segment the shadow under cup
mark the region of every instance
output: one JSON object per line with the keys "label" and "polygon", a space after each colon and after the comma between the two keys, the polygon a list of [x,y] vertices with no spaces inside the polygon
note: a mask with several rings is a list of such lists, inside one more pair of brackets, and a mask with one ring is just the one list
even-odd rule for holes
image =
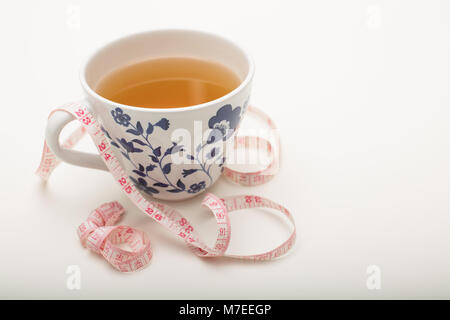
{"label": "shadow under cup", "polygon": [[[106,135],[129,177],[141,191],[158,199],[171,200],[180,200],[192,197],[202,192],[212,185],[220,176],[226,161],[226,147],[231,141],[247,108],[254,70],[253,62],[242,49],[232,42],[218,36],[203,32],[180,30],[162,30],[138,34],[120,39],[105,46],[88,59],[81,71],[81,81],[89,107],[101,124]],[[114,70],[132,64],[151,59],[168,57],[195,58],[220,63],[236,74],[241,81],[239,86],[229,93],[215,100],[194,106],[163,109],[141,108],[115,103],[97,94],[94,90],[101,79]]]}

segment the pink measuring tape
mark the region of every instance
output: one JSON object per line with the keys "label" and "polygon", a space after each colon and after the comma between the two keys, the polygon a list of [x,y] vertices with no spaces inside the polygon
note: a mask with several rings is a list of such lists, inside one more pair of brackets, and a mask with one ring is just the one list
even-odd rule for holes
{"label": "pink measuring tape", "polygon": [[[184,241],[187,245],[196,255],[204,257],[215,257],[224,256],[241,259],[260,260],[272,260],[285,254],[293,247],[296,237],[296,232],[294,219],[288,210],[282,206],[266,198],[252,195],[235,196],[219,198],[208,192],[201,204],[210,209],[214,215],[218,226],[218,232],[215,244],[212,248],[206,245],[198,236],[189,221],[173,208],[164,204],[147,200],[134,185],[130,180],[112,151],[112,147],[95,118],[81,102],[77,102],[60,107],[51,113],[60,110],[65,111],[73,115],[80,121],[81,125],[62,145],[66,148],[71,148],[81,139],[86,132],[90,135],[107,167],[124,192],[137,207],[147,216],[152,218]],[[111,202],[102,205],[91,213],[86,221],[81,224],[77,230],[81,243],[86,247],[100,254],[119,271],[126,272],[136,271],[146,266],[149,262],[152,256],[150,241],[145,232],[126,226],[114,226],[124,212],[124,208],[117,202]],[[260,207],[271,208],[281,212],[286,216],[292,225],[292,231],[288,239],[274,249],[261,254],[249,255],[236,255],[226,254],[231,235],[229,213],[233,211]],[[231,180],[242,185],[251,186],[266,183],[273,175],[271,171],[277,164],[278,157],[274,156],[270,165],[263,170],[256,172],[241,172],[225,167],[223,175]],[[45,142],[40,165],[36,173],[43,179],[47,180],[59,162]],[[278,148],[273,148],[268,141],[258,137],[235,137],[235,148],[248,148],[252,145],[262,148],[273,154]],[[254,113],[274,130],[275,126],[269,117],[259,110],[253,107],[248,107],[248,111]],[[129,244],[130,250],[124,250],[118,246],[123,243]]]}

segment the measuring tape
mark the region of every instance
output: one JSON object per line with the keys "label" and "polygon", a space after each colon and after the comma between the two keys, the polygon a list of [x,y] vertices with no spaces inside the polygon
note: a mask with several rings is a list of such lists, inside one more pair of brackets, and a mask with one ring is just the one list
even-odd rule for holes
{"label": "measuring tape", "polygon": [[[121,188],[131,201],[147,216],[155,220],[184,241],[187,245],[196,255],[204,257],[214,257],[225,256],[233,258],[255,260],[272,260],[285,254],[293,247],[296,237],[296,231],[294,219],[286,208],[266,198],[252,195],[235,196],[219,198],[208,192],[201,204],[210,209],[215,217],[218,227],[218,232],[215,244],[212,248],[203,242],[196,233],[194,228],[182,214],[175,209],[162,203],[147,200],[133,184],[112,151],[112,147],[103,132],[99,123],[83,102],[75,102],[63,106],[53,111],[50,116],[57,111],[64,111],[70,113],[81,123],[81,127],[74,132],[63,145],[66,148],[72,148],[86,133],[90,135],[108,169]],[[126,272],[136,271],[146,266],[149,262],[152,256],[150,241],[145,232],[126,226],[113,226],[124,212],[123,207],[117,202],[110,202],[102,205],[91,213],[86,221],[80,225],[77,231],[81,242],[84,246],[100,254],[119,271]],[[255,208],[271,208],[279,211],[287,217],[292,226],[292,231],[288,239],[274,249],[260,254],[248,255],[240,255],[226,254],[231,235],[229,213],[237,210]],[[235,137],[235,148],[248,148],[252,145],[263,148],[272,155],[272,162],[263,170],[256,172],[242,172],[225,167],[224,176],[241,185],[250,186],[266,183],[273,175],[273,169],[278,163],[279,156],[273,156],[275,152],[279,152],[279,141],[273,147],[267,140],[257,137],[245,136],[247,137]],[[44,147],[40,165],[36,173],[46,181],[60,162],[44,142]],[[277,129],[270,118],[258,109],[249,106],[248,111],[253,113],[259,117],[273,129]],[[119,244],[128,243],[130,250],[120,249]]]}

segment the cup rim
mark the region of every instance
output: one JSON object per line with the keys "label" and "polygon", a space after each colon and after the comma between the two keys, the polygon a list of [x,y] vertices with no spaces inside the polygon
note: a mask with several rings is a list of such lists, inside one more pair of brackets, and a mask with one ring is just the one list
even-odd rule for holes
{"label": "cup rim", "polygon": [[[202,109],[226,101],[244,89],[251,81],[253,77],[255,68],[253,60],[242,45],[223,36],[214,33],[192,29],[170,28],[165,29],[155,29],[141,32],[137,32],[123,36],[112,41],[110,41],[94,50],[84,61],[80,70],[79,75],[82,88],[90,95],[108,105],[112,104],[116,107],[119,107],[128,110],[166,113],[179,112]],[[248,63],[248,70],[247,74],[238,87],[237,87],[225,95],[211,101],[196,105],[176,108],[143,108],[119,103],[108,99],[95,92],[88,84],[85,77],[87,66],[95,55],[102,50],[112,45],[125,40],[128,38],[135,37],[154,32],[188,32],[199,33],[211,36],[230,43],[238,48],[242,52]]]}

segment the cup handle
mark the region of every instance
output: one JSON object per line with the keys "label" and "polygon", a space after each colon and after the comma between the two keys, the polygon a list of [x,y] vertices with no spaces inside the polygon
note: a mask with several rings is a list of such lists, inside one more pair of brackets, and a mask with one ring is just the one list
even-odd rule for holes
{"label": "cup handle", "polygon": [[107,167],[99,155],[64,148],[59,141],[59,137],[62,130],[67,124],[75,119],[75,117],[69,113],[62,110],[57,110],[51,114],[48,120],[45,135],[47,145],[50,149],[60,160],[75,165],[83,167],[108,171]]}

